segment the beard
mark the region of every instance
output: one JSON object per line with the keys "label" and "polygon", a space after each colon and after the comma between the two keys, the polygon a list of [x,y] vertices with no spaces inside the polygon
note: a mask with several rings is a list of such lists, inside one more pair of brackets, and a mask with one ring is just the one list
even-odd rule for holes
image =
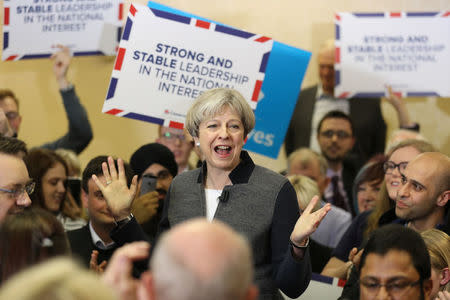
{"label": "beard", "polygon": [[335,163],[343,161],[345,156],[343,155],[336,155],[332,156],[327,153],[327,151],[323,151],[322,153],[324,157],[325,157],[328,162]]}

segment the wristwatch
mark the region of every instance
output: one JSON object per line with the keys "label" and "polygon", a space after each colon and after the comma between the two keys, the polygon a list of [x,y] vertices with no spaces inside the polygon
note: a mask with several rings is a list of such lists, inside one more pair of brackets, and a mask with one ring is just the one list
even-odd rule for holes
{"label": "wristwatch", "polygon": [[116,226],[121,227],[131,221],[134,217],[134,216],[131,212],[130,215],[123,219],[118,221],[115,221]]}
{"label": "wristwatch", "polygon": [[303,246],[299,246],[295,244],[290,240],[290,244],[291,244],[293,248],[305,250],[308,247],[309,243],[309,236],[308,238],[305,245]]}

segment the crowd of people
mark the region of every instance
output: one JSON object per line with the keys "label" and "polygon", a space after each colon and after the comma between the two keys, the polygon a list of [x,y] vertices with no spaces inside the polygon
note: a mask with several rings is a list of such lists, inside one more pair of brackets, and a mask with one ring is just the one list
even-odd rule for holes
{"label": "crowd of people", "polygon": [[[136,149],[128,161],[104,153],[92,158],[82,171],[77,156],[92,140],[92,130],[87,115],[66,75],[70,60],[69,49],[63,46],[53,57],[54,70],[69,121],[68,133],[56,141],[31,149],[17,137],[21,119],[18,100],[12,91],[0,89],[0,299],[69,299],[92,299],[224,299],[270,299],[297,298],[307,290],[313,272],[346,280],[340,299],[450,299],[450,208],[450,159],[419,134],[419,124],[411,121],[404,102],[390,90],[388,99],[398,114],[401,128],[386,142],[386,127],[380,110],[380,99],[334,99],[334,45],[327,41],[318,56],[320,79],[319,85],[301,91],[286,136],[285,145],[288,156],[286,170],[279,173],[254,163],[249,153],[243,149],[246,138],[255,126],[255,116],[246,99],[236,90],[221,88],[205,91],[193,103],[186,115],[185,130],[160,126],[157,139]],[[188,162],[193,150],[198,158],[196,166]]]}

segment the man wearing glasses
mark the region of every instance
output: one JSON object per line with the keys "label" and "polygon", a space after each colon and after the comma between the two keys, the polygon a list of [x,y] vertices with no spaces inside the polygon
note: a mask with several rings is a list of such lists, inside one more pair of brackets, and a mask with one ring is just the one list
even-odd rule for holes
{"label": "man wearing glasses", "polygon": [[355,215],[355,211],[353,207],[352,194],[352,185],[358,169],[358,163],[348,160],[348,155],[352,149],[355,143],[353,124],[349,116],[342,112],[334,110],[327,113],[320,121],[318,126],[317,139],[323,155],[326,159],[328,164],[327,177],[332,180],[325,190],[324,197],[327,201]]}
{"label": "man wearing glasses", "polygon": [[395,224],[391,224],[377,229],[372,235],[367,243],[361,258],[359,279],[360,297],[361,300],[378,299],[410,300],[429,299],[432,283],[430,279],[431,273],[431,267],[429,255],[425,244],[420,235],[412,229]]}
{"label": "man wearing glasses", "polygon": [[353,133],[357,138],[359,147],[353,149],[354,153],[360,155],[364,162],[375,154],[384,152],[386,133],[386,125],[381,112],[380,103],[380,98],[370,98],[356,95],[350,98],[339,98],[340,95],[335,95],[334,91],[335,83],[335,71],[334,67],[335,59],[335,46],[333,40],[328,40],[322,46],[317,54],[317,58],[319,78],[319,84],[301,90],[290,123],[285,140],[285,149],[287,155],[300,147],[308,147],[315,151],[319,151],[319,145],[317,144],[316,137],[318,130],[318,123],[327,112],[334,110],[339,110],[349,115],[355,123],[355,129]]}
{"label": "man wearing glasses", "polygon": [[176,162],[178,166],[178,173],[180,173],[193,169],[193,167],[189,165],[189,158],[194,145],[192,137],[185,130],[163,126],[159,126],[159,136],[156,141],[170,149],[174,155]]}
{"label": "man wearing glasses", "polygon": [[30,178],[25,164],[22,159],[22,155],[27,152],[25,145],[23,142],[14,138],[8,138],[2,137],[0,140],[0,224],[6,216],[19,213],[25,208],[31,205],[31,201],[29,196],[34,190],[35,183]]}

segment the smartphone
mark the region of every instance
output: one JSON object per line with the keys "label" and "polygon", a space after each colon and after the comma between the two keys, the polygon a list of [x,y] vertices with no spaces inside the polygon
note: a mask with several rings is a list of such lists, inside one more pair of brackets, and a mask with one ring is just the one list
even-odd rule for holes
{"label": "smartphone", "polygon": [[149,174],[145,174],[147,175],[143,175],[140,193],[140,195],[144,195],[145,194],[156,190],[157,177]]}
{"label": "smartphone", "polygon": [[74,198],[78,206],[79,205],[81,208],[81,200],[80,196],[81,190],[81,180],[82,179],[69,177],[67,180],[67,186],[70,192]]}

